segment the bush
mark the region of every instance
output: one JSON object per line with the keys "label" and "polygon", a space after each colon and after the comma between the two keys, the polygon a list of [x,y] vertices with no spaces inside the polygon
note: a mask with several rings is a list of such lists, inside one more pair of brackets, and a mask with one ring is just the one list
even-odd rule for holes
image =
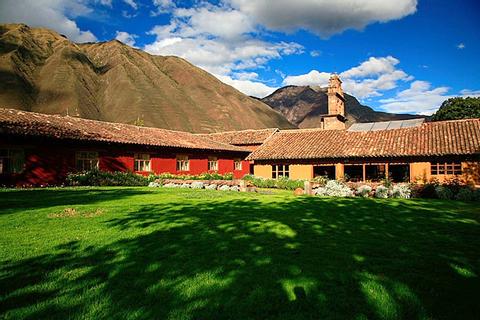
{"label": "bush", "polygon": [[238,186],[231,186],[230,189],[230,191],[234,191],[238,192],[240,190]]}
{"label": "bush", "polygon": [[378,198],[388,198],[388,188],[382,185],[379,185],[376,189],[375,193],[375,197]]}
{"label": "bush", "polygon": [[205,189],[210,190],[216,190],[217,186],[216,184],[211,184],[206,186],[205,185]]}
{"label": "bush", "polygon": [[451,189],[444,185],[439,185],[435,187],[436,196],[440,199],[449,200],[454,199],[455,195],[452,189]]}
{"label": "bush", "polygon": [[293,180],[286,177],[281,177],[277,179],[269,179],[261,177],[257,177],[252,175],[246,175],[242,179],[248,181],[256,187],[263,188],[274,188],[290,190],[294,190],[297,188],[304,188],[304,180]]}
{"label": "bush", "polygon": [[66,180],[66,184],[72,186],[147,186],[149,182],[148,178],[131,172],[111,172],[96,170],[97,169],[89,171],[80,173],[69,173]]}
{"label": "bush", "polygon": [[357,190],[357,194],[362,197],[369,197],[370,192],[372,191],[372,187],[371,187],[367,185],[361,185]]}
{"label": "bush", "polygon": [[463,188],[462,188],[455,197],[455,199],[462,201],[473,201],[474,199],[474,191],[471,189],[467,187]]}
{"label": "bush", "polygon": [[223,175],[222,174],[214,173],[204,173],[197,175],[179,175],[168,173],[161,173],[163,174],[149,176],[148,179],[151,181],[158,179],[162,180],[165,179],[192,180],[233,180],[233,173],[227,173]]}
{"label": "bush", "polygon": [[411,191],[410,187],[406,184],[395,184],[390,191],[390,195],[392,198],[396,198],[409,199],[411,196]]}
{"label": "bush", "polygon": [[317,188],[315,194],[320,196],[341,197],[353,197],[354,193],[348,186],[341,182],[334,180],[329,180],[324,187],[321,187]]}
{"label": "bush", "polygon": [[439,185],[438,181],[435,181],[423,184],[419,184],[413,185],[412,190],[413,197],[420,198],[437,198],[437,196],[436,189]]}

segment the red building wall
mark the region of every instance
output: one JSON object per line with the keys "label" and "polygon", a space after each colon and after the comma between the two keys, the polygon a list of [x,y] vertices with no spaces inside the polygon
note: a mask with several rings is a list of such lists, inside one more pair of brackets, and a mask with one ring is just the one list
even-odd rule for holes
{"label": "red building wall", "polygon": [[[234,159],[246,157],[246,154],[213,152],[209,153],[203,151],[184,153],[173,150],[162,152],[147,147],[109,146],[70,143],[70,144],[50,142],[46,143],[23,141],[12,141],[0,144],[0,148],[20,148],[24,150],[25,156],[25,169],[21,174],[11,175],[0,175],[0,184],[9,185],[14,184],[19,186],[26,185],[58,185],[64,183],[68,173],[76,171],[75,157],[77,151],[91,151],[98,152],[99,158],[99,169],[103,171],[134,171],[134,153],[146,153],[150,154],[152,172],[136,172],[144,175],[165,173],[197,175],[208,171],[208,156],[214,156],[218,158],[218,174],[233,173],[235,178],[240,178],[249,173],[249,161],[243,161],[241,170],[234,170]],[[176,154],[188,156],[190,170],[182,172],[176,170]]]}

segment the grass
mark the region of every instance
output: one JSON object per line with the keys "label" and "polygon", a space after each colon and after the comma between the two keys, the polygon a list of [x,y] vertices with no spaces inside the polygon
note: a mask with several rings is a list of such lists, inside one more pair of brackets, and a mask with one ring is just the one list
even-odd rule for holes
{"label": "grass", "polygon": [[328,199],[309,197],[293,197],[290,192],[250,194],[200,190],[131,188],[0,190],[0,319],[328,319],[478,319],[480,284],[480,216],[477,204],[434,200],[356,199]]}

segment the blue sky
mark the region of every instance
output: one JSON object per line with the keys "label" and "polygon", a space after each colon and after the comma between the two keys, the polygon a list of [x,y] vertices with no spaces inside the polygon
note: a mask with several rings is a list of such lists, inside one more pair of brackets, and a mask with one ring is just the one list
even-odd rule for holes
{"label": "blue sky", "polygon": [[247,94],[262,97],[285,85],[326,85],[330,72],[338,72],[344,82],[344,90],[356,96],[363,103],[388,112],[431,114],[446,99],[452,96],[480,96],[480,21],[478,17],[480,2],[475,0],[450,1],[444,0],[346,0],[342,1],[320,0],[265,0],[261,1],[241,0],[200,1],[146,0],[2,0],[0,4],[0,22],[21,22],[31,25],[52,28],[77,42],[119,40],[153,54],[180,56],[212,73],[220,79]]}

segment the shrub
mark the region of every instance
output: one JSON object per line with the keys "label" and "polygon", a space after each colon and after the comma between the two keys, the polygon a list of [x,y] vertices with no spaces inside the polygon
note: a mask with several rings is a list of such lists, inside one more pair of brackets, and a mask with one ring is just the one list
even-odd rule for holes
{"label": "shrub", "polygon": [[363,197],[369,197],[370,192],[372,191],[372,187],[371,187],[367,185],[361,185],[357,190],[357,194]]}
{"label": "shrub", "polygon": [[395,184],[390,191],[390,195],[392,198],[396,198],[409,199],[411,196],[411,191],[410,187],[406,184]]}
{"label": "shrub", "polygon": [[316,189],[316,195],[322,196],[341,197],[353,197],[354,195],[353,191],[346,185],[344,183],[334,180],[329,180],[324,187],[320,187]]}
{"label": "shrub", "polygon": [[149,182],[148,178],[131,172],[113,172],[101,171],[96,169],[90,171],[79,173],[69,173],[66,180],[66,184],[72,186],[147,186]]}
{"label": "shrub", "polygon": [[210,190],[216,190],[217,186],[216,184],[211,184],[206,186],[205,185],[205,189]]}
{"label": "shrub", "polygon": [[441,199],[447,200],[454,199],[455,195],[453,191],[451,189],[444,185],[439,185],[435,187],[436,196],[440,199]]}
{"label": "shrub", "polygon": [[281,189],[294,190],[297,188],[304,188],[304,180],[293,180],[286,177],[280,177],[277,179],[269,179],[261,177],[257,177],[252,175],[247,175],[243,177],[243,180],[249,181],[251,183],[256,187],[263,188],[276,188]]}
{"label": "shrub", "polygon": [[191,180],[233,180],[233,173],[227,173],[223,175],[222,174],[214,173],[204,173],[197,175],[179,175],[168,173],[161,173],[163,174],[149,176],[148,179],[151,181],[158,179],[162,180],[165,179]]}
{"label": "shrub", "polygon": [[164,185],[163,186],[163,187],[168,188],[176,188],[179,186],[173,183],[168,183]]}
{"label": "shrub", "polygon": [[388,198],[388,188],[382,185],[379,185],[376,189],[375,193],[375,197],[378,198]]}
{"label": "shrub", "polygon": [[463,188],[461,188],[457,195],[456,194],[455,199],[462,201],[473,201],[474,199],[474,191],[471,189],[467,187]]}
{"label": "shrub", "polygon": [[184,183],[178,186],[181,188],[190,188],[191,186],[191,185],[187,183]]}
{"label": "shrub", "polygon": [[230,186],[230,191],[234,191],[238,192],[240,190],[238,186],[232,186],[231,188]]}
{"label": "shrub", "polygon": [[329,180],[327,177],[323,176],[318,176],[314,178],[311,181],[314,183],[318,184],[320,186],[325,186]]}
{"label": "shrub", "polygon": [[473,200],[476,201],[480,202],[480,189],[476,189],[474,192],[473,196]]}
{"label": "shrub", "polygon": [[437,196],[436,189],[439,185],[438,181],[433,181],[428,183],[422,184],[417,184],[412,186],[412,192],[414,197],[421,198],[437,198]]}

